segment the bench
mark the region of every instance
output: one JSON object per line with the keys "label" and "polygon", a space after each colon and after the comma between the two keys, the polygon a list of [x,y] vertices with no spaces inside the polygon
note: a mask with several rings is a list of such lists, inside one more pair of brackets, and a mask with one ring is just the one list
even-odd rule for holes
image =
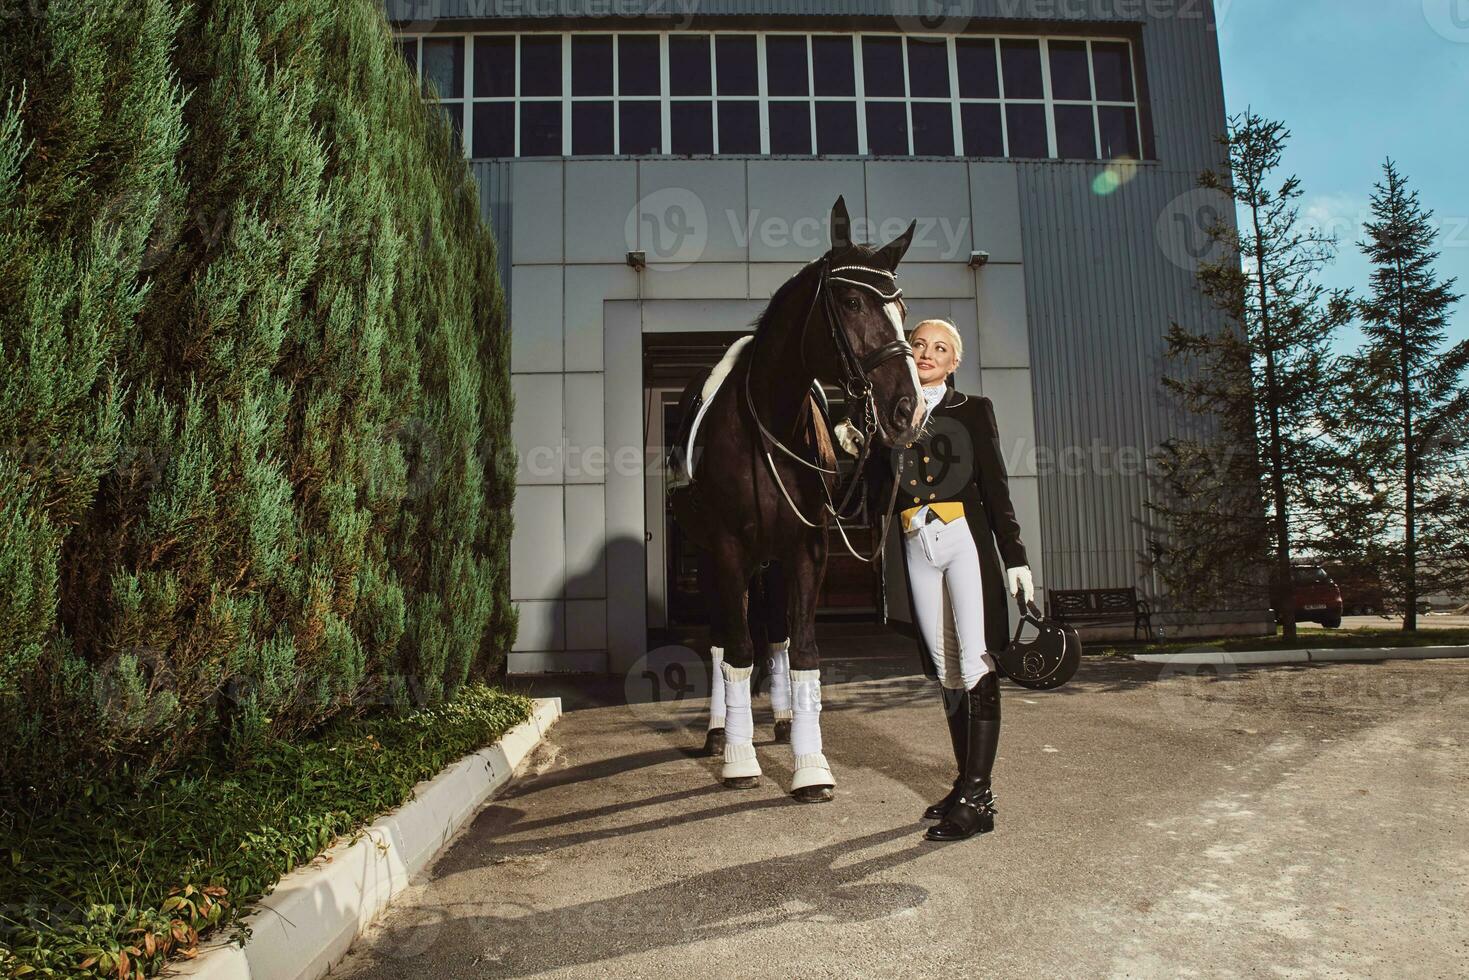
{"label": "bench", "polygon": [[1076,590],[1048,590],[1049,616],[1069,626],[1118,624],[1131,622],[1134,630],[1134,640],[1138,639],[1141,630],[1143,639],[1151,638],[1151,609],[1146,599],[1139,596],[1134,587]]}

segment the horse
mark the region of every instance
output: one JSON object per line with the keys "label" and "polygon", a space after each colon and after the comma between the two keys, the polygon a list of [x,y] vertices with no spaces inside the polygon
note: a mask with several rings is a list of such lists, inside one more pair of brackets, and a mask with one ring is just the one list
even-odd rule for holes
{"label": "horse", "polygon": [[[904,305],[894,272],[911,243],[916,223],[880,249],[854,241],[844,198],[838,198],[831,212],[830,249],[782,284],[755,323],[754,334],[734,343],[710,380],[696,380],[705,399],[685,461],[689,482],[671,492],[672,510],[682,529],[713,564],[716,607],[711,615],[712,713],[716,716],[722,687],[724,720],[721,782],[730,789],[757,786],[762,772],[754,749],[749,687],[755,657],[746,619],[747,587],[760,562],[780,561],[787,584],[792,749],[796,757],[790,794],[802,803],[831,801],[835,781],[820,744],[820,656],[815,637],[815,612],[826,569],[828,522],[848,507],[868,453],[877,443],[895,447],[913,440],[926,410],[912,350],[903,334]],[[835,455],[823,408],[812,392],[819,381],[844,389],[862,451],[858,475],[838,505]],[[687,389],[681,402],[696,404],[695,392]]]}

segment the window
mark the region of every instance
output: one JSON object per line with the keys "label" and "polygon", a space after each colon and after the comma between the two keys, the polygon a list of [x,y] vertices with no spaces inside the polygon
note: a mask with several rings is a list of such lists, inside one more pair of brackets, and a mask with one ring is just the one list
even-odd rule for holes
{"label": "window", "polygon": [[404,64],[437,97],[442,110],[476,158],[606,155],[837,155],[1107,159],[1140,157],[1142,145],[1132,42],[1105,38],[978,36],[927,37],[872,33],[600,32],[403,36],[395,39]]}

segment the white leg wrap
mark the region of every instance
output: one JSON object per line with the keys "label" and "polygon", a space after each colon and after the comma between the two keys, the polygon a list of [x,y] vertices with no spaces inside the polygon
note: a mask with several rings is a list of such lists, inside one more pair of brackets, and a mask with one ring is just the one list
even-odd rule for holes
{"label": "white leg wrap", "polygon": [[769,645],[770,700],[775,720],[792,720],[792,695],[789,668],[789,640],[778,644],[773,643]]}
{"label": "white leg wrap", "polygon": [[722,670],[723,658],[723,648],[711,646],[711,681],[709,730],[724,728],[725,721],[725,702],[724,679]]}
{"label": "white leg wrap", "polygon": [[793,702],[792,747],[795,757],[795,771],[791,789],[795,790],[810,786],[834,786],[834,779],[823,752],[819,717],[821,708],[819,670],[792,670],[791,674]]}
{"label": "white leg wrap", "polygon": [[722,662],[725,699],[725,752],[721,778],[759,776],[761,771],[753,745],[753,721],[750,685],[752,667],[736,668]]}

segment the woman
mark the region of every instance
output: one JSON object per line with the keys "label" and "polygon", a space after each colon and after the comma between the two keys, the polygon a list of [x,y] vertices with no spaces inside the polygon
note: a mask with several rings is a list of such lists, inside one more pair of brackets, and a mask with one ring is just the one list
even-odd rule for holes
{"label": "woman", "polygon": [[899,480],[894,508],[900,519],[907,582],[925,674],[939,680],[957,771],[951,791],[923,815],[941,821],[924,834],[931,841],[961,840],[993,829],[995,809],[990,783],[1001,721],[995,658],[987,651],[1002,649],[1009,640],[1009,598],[1022,590],[1027,601],[1033,598],[1034,586],[1009,493],[992,402],[988,398],[967,396],[952,386],[951,376],[963,357],[963,340],[954,324],[933,318],[919,323],[909,336],[929,413],[920,438],[887,454],[874,454],[874,500],[887,501],[895,472]]}

